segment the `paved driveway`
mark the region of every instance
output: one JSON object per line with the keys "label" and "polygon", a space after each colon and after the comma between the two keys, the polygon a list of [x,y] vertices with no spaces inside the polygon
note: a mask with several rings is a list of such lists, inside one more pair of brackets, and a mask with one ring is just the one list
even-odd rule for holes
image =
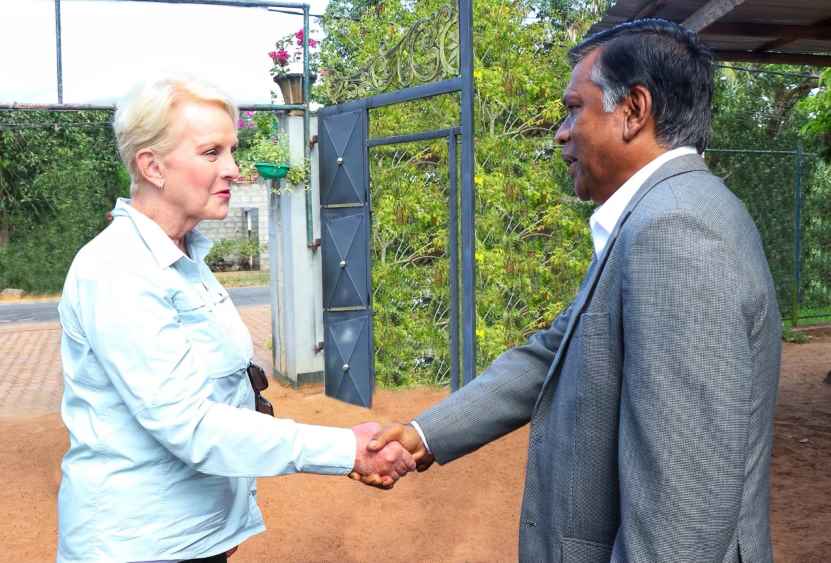
{"label": "paved driveway", "polygon": [[[0,304],[0,326],[16,323],[36,323],[54,321],[58,321],[57,306],[57,301],[43,301],[39,302],[13,303]],[[234,303],[239,307],[243,307],[269,304],[269,298],[268,287],[243,287],[241,288],[228,288],[229,293]]]}
{"label": "paved driveway", "polygon": [[[62,377],[60,361],[60,325],[55,321],[36,323],[8,323],[0,325],[0,416],[40,415],[59,411],[62,392]],[[240,307],[240,314],[252,336],[256,360],[271,374],[273,364],[270,351],[271,328],[270,305]]]}

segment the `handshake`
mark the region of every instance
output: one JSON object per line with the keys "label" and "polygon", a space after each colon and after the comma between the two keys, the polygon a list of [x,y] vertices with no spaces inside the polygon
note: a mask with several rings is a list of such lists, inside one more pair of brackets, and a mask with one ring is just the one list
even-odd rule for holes
{"label": "handshake", "polygon": [[351,428],[357,439],[357,449],[354,467],[349,477],[370,486],[391,490],[397,480],[413,470],[424,471],[433,463],[434,458],[427,450],[418,433],[411,425],[392,424],[383,428],[376,422],[367,422]]}

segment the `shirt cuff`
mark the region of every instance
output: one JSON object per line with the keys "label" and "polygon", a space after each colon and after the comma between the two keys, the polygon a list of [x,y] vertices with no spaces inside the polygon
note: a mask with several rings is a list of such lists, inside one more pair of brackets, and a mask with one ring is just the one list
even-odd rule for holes
{"label": "shirt cuff", "polygon": [[357,440],[353,431],[348,428],[337,428],[313,425],[298,424],[298,434],[303,437],[295,447],[299,447],[299,458],[298,468],[300,472],[330,475],[347,475],[353,470],[357,447]]}
{"label": "shirt cuff", "polygon": [[432,454],[429,445],[423,432],[419,424],[414,420],[409,423],[416,431],[429,454]]}

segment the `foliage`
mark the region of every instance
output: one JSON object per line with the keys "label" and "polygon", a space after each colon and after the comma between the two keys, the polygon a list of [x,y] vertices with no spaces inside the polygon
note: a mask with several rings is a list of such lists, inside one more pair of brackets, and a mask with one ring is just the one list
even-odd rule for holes
{"label": "foliage", "polygon": [[257,240],[239,239],[222,239],[215,242],[205,259],[206,263],[212,271],[245,270],[250,270],[258,261],[260,251],[260,247]]}
{"label": "foliage", "polygon": [[831,69],[827,69],[821,74],[819,86],[813,93],[802,102],[802,108],[809,114],[810,119],[801,130],[809,139],[813,139],[819,142],[820,149],[824,158],[831,161]]}
{"label": "foliage", "polygon": [[810,336],[804,332],[794,330],[790,328],[783,329],[782,338],[785,342],[791,343],[802,344],[810,342]]}
{"label": "foliage", "polygon": [[289,170],[285,178],[289,185],[304,186],[304,189],[309,187],[310,181],[310,163],[306,161],[303,166],[292,166]]}
{"label": "foliage", "polygon": [[[302,28],[296,32],[288,34],[275,42],[275,50],[268,53],[272,61],[270,73],[274,78],[286,76],[291,73],[302,72],[304,35],[304,31]],[[318,41],[309,36],[308,43],[309,67],[311,73],[317,72],[319,65]]]}
{"label": "foliage", "polygon": [[803,253],[802,292],[802,308],[807,309],[825,309],[827,315],[831,317],[831,161],[817,159],[808,161],[810,175],[806,176],[803,219],[804,240],[802,244]]}
{"label": "foliage", "polygon": [[17,287],[34,293],[55,292],[61,288],[68,267],[77,250],[106,226],[105,213],[113,207],[116,198],[129,192],[129,179],[119,160],[109,124],[109,112],[70,112],[18,111],[0,114],[0,287]]}
{"label": "foliage", "polygon": [[248,179],[255,178],[258,174],[254,165],[258,162],[267,162],[280,164],[289,163],[289,155],[288,142],[284,134],[277,132],[276,118],[269,112],[245,112],[241,117],[238,132],[239,146],[235,154],[235,158],[240,169],[240,176]]}
{"label": "foliage", "polygon": [[[804,305],[812,304],[831,308],[831,262],[828,251],[831,240],[831,224],[826,220],[828,209],[827,198],[831,193],[831,176],[819,160],[808,156],[798,157],[794,154],[801,141],[800,131],[809,117],[801,101],[817,85],[809,67],[790,67],[779,65],[748,67],[752,72],[737,71],[733,68],[720,69],[717,81],[713,135],[707,157],[710,166],[743,201],[759,229],[776,286],[780,307],[785,317],[798,314],[800,294]],[[803,193],[802,224],[802,266],[801,287],[797,287],[794,262],[795,244],[795,187],[799,185]],[[718,149],[754,149],[758,152],[719,152]]]}
{"label": "foliage", "polygon": [[[561,29],[532,18],[534,4],[522,1],[474,2],[476,161],[477,362],[480,369],[507,347],[523,341],[529,334],[548,325],[573,296],[592,253],[586,223],[589,208],[577,202],[551,137],[562,112],[560,97],[569,75],[566,50],[591,22],[578,14],[573,28]],[[447,383],[450,363],[449,343],[448,148],[445,140],[372,149],[370,156],[371,197],[373,204],[372,253],[373,302],[377,378],[382,384]],[[413,21],[429,16],[443,4],[435,1],[391,2],[363,7],[359,20],[328,18],[322,56],[324,66],[332,73],[350,73],[370,62],[382,45],[391,45]],[[429,130],[458,125],[458,98],[447,96],[375,110],[369,118],[372,137]],[[330,2],[326,14],[349,13],[357,3]]]}

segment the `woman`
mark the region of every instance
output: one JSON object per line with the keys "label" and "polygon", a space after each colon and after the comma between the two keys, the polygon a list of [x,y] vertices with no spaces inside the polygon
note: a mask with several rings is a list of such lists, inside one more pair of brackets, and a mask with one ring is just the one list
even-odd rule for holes
{"label": "woman", "polygon": [[113,123],[120,154],[132,177],[131,200],[118,200],[110,226],[78,252],[69,271],[59,308],[63,330],[62,353],[65,386],[61,413],[70,435],[70,447],[64,458],[59,499],[59,561],[182,561],[203,558],[220,562],[246,538],[265,529],[256,501],[255,477],[302,472],[343,475],[351,471],[387,473],[390,483],[414,467],[413,459],[399,446],[373,458],[364,447],[378,425],[364,424],[350,430],[307,425],[269,417],[254,410],[255,395],[246,373],[252,357],[251,338],[226,292],[204,264],[211,243],[194,228],[203,219],[223,219],[228,212],[231,183],[239,173],[234,158],[238,112],[230,99],[211,86],[191,78],[167,78],[139,85],[119,106]]}

